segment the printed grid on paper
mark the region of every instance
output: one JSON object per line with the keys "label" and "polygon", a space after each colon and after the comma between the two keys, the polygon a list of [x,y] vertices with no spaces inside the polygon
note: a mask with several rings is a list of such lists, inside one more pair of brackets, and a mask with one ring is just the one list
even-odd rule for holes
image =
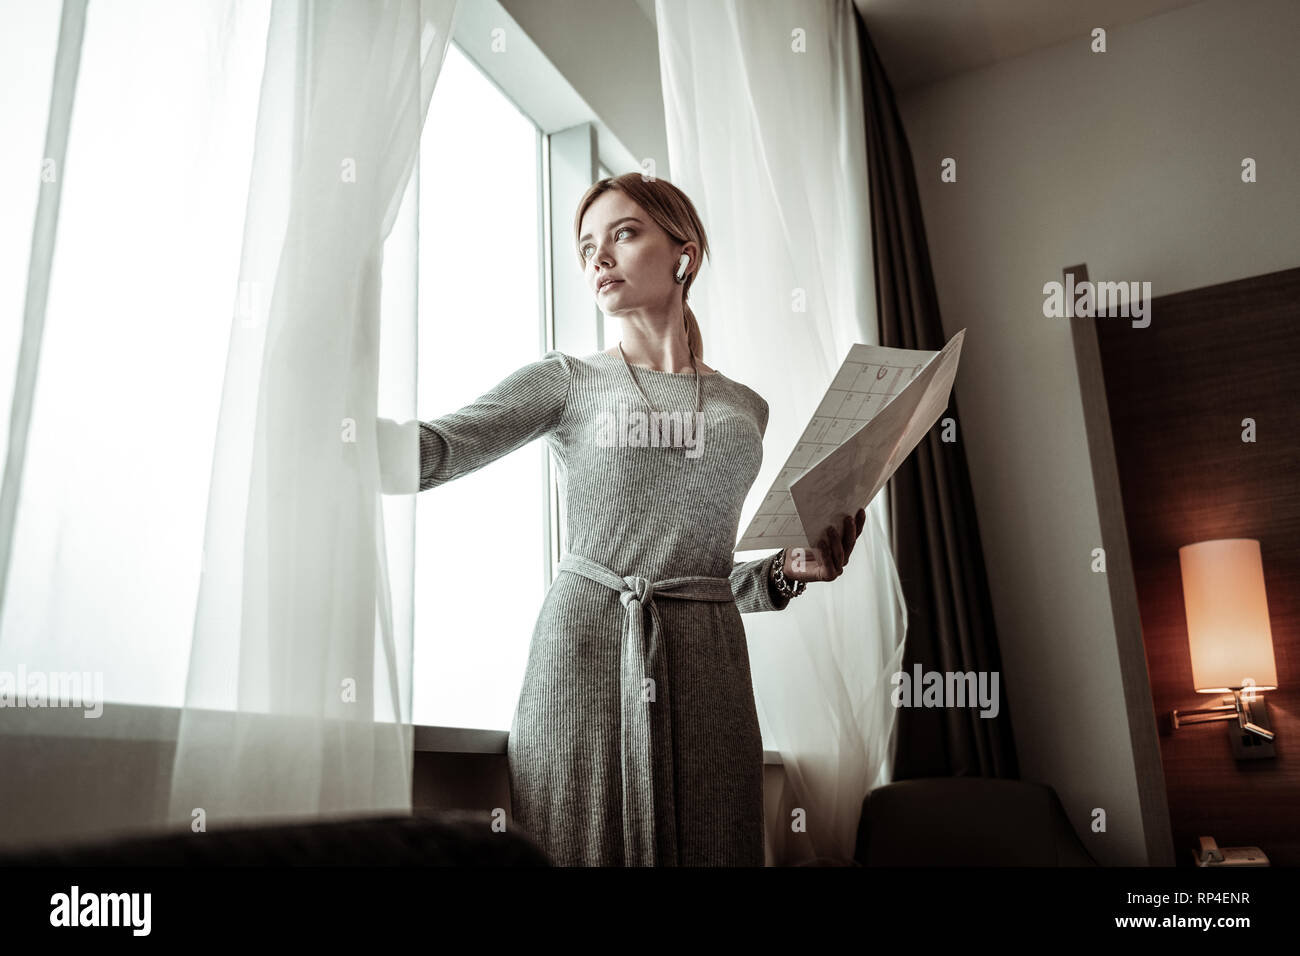
{"label": "printed grid on paper", "polygon": [[836,376],[805,431],[781,470],[750,524],[743,550],[767,547],[765,540],[805,534],[789,489],[792,483],[841,445],[860,428],[874,417],[919,373],[926,363],[896,364],[855,361],[851,354]]}

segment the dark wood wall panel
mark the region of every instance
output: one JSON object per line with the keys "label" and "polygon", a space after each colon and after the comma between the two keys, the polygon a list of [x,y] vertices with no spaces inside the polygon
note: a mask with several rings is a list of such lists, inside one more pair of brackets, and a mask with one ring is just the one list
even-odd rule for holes
{"label": "dark wood wall panel", "polygon": [[[1149,328],[1135,328],[1122,316],[1095,319],[1152,691],[1178,865],[1191,865],[1189,851],[1200,835],[1213,835],[1221,846],[1259,845],[1276,866],[1300,864],[1300,268],[1153,299]],[[1261,547],[1280,690],[1267,694],[1278,756],[1268,760],[1236,761],[1229,749],[1227,721],[1171,729],[1169,711],[1213,706],[1219,699],[1194,692],[1177,548],[1201,540],[1231,537],[1258,538]],[[1256,420],[1257,442],[1242,443],[1242,419]]]}

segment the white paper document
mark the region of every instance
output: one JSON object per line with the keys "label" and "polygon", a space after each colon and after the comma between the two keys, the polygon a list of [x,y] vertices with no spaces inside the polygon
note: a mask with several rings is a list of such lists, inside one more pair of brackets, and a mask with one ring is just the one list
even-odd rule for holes
{"label": "white paper document", "polygon": [[939,352],[853,344],[811,419],[734,550],[741,551],[774,548],[814,548],[827,525],[840,528],[845,515],[853,516],[866,507],[947,408],[965,334],[962,328]]}

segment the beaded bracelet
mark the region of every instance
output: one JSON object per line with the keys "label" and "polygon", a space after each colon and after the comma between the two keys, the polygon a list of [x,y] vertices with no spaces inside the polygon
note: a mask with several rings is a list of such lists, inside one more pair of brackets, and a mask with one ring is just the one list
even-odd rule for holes
{"label": "beaded bracelet", "polygon": [[788,581],[783,572],[783,567],[786,549],[782,548],[778,553],[777,557],[772,566],[770,577],[780,595],[786,598],[793,598],[803,593],[806,589],[806,582],[800,581]]}

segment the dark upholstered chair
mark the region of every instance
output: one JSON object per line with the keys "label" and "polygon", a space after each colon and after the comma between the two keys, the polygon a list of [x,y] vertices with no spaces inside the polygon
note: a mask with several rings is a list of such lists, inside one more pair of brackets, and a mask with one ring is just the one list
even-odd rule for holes
{"label": "dark upholstered chair", "polygon": [[1089,854],[1066,815],[1060,799],[1050,786],[1024,781],[974,777],[907,779],[873,789],[864,801],[854,859],[862,866],[1097,866],[1097,861]]}

